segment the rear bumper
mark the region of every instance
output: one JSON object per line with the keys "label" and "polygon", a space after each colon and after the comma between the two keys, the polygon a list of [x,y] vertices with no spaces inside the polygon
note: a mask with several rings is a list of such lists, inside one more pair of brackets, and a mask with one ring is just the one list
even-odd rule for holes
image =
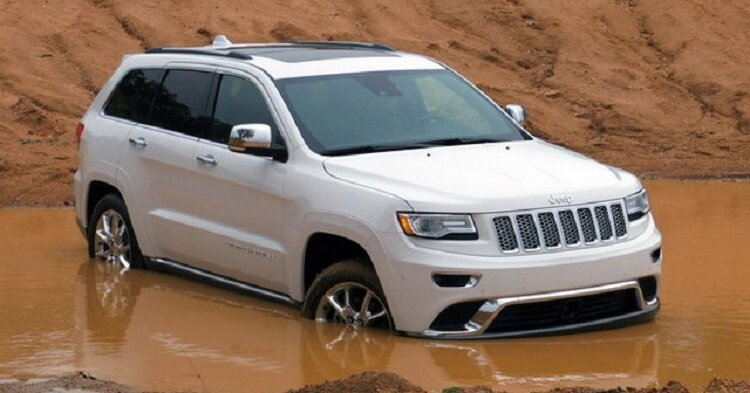
{"label": "rear bumper", "polygon": [[75,172],[73,179],[74,183],[74,190],[76,218],[76,223],[84,239],[87,239],[87,231],[83,222],[84,218],[85,220],[86,202],[83,197],[84,195],[82,188],[83,187],[82,176],[82,172],[80,168]]}
{"label": "rear bumper", "polygon": [[83,239],[87,239],[87,231],[82,222],[80,218],[81,217],[76,216],[76,221],[77,227],[79,228],[81,235],[85,238]]}

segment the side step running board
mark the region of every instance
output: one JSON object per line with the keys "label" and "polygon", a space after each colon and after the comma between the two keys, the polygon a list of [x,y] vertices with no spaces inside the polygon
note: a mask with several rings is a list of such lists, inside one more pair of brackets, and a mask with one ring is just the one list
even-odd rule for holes
{"label": "side step running board", "polygon": [[174,271],[199,280],[205,280],[218,285],[260,296],[297,307],[299,303],[290,297],[280,293],[242,282],[226,277],[214,274],[210,272],[196,268],[177,262],[160,258],[149,258],[150,262],[169,271]]}

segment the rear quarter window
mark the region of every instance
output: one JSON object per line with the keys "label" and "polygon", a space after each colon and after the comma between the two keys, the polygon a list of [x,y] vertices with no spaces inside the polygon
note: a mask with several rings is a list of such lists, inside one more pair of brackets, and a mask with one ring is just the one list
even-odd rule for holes
{"label": "rear quarter window", "polygon": [[147,117],[151,104],[159,89],[164,72],[162,69],[136,69],[128,72],[119,83],[110,97],[104,109],[104,113],[109,116],[120,118],[137,122],[143,122]]}

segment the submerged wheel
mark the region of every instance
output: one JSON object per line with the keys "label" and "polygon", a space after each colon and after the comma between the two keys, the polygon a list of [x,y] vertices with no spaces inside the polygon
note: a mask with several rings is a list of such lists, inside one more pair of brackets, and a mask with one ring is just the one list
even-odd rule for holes
{"label": "submerged wheel", "polygon": [[88,232],[89,254],[92,257],[114,265],[120,265],[123,269],[143,267],[143,259],[128,214],[126,206],[120,197],[114,194],[110,194],[105,196],[97,203],[89,223]]}
{"label": "submerged wheel", "polygon": [[341,323],[355,328],[376,327],[389,329],[393,326],[389,310],[381,287],[375,271],[363,261],[349,260],[337,263],[325,269],[317,276],[308,292],[303,309],[303,313],[306,317],[314,319],[319,322]]}

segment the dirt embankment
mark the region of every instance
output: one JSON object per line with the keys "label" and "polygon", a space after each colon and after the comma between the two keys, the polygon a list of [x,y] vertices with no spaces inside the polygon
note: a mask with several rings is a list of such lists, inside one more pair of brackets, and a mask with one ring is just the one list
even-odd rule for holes
{"label": "dirt embankment", "polygon": [[[286,393],[428,393],[428,392],[393,373],[381,372],[366,372],[340,380],[313,385],[296,390],[291,390]],[[95,393],[138,393],[136,389],[110,381],[99,380],[85,373],[77,373],[56,378],[37,382],[20,382],[0,384],[0,393],[15,393],[78,392],[83,391]],[[678,382],[670,382],[659,388],[655,387],[642,389],[626,388],[619,388],[608,390],[598,390],[584,387],[570,388],[560,388],[551,390],[546,393],[690,393],[688,389]],[[750,393],[750,384],[746,381],[740,381],[724,379],[713,379],[703,393]],[[501,393],[484,386],[472,387],[450,387],[443,389],[442,393]],[[248,392],[253,392],[252,387],[248,387]]]}
{"label": "dirt embankment", "polygon": [[[298,390],[291,390],[286,393],[338,393],[342,392],[353,393],[429,393],[418,386],[412,384],[396,374],[384,372],[366,372],[358,375],[354,375],[344,379],[315,385],[310,385]],[[565,388],[553,389],[545,393],[691,393],[688,389],[678,382],[669,381],[665,386],[640,389],[630,388],[619,388],[607,390],[599,390],[585,387]],[[750,382],[724,379],[713,379],[703,393],[750,393]],[[485,386],[474,386],[470,387],[450,387],[443,389],[442,393],[504,393]]]}
{"label": "dirt embankment", "polygon": [[397,48],[436,57],[468,76],[501,103],[521,102],[530,110],[531,129],[539,136],[644,175],[687,178],[750,178],[750,51],[744,50],[750,43],[750,2],[739,0],[647,0],[565,1],[485,0],[471,1],[391,0],[255,1],[249,4],[232,0],[161,2],[141,0],[0,0],[0,205],[64,204],[72,201],[71,179],[76,164],[75,125],[93,96],[124,55],[156,46],[204,45],[214,34],[224,33],[235,41],[314,40],[361,40],[387,43]]}
{"label": "dirt embankment", "polygon": [[99,393],[137,393],[135,389],[110,381],[100,380],[86,373],[77,373],[39,381],[24,381],[9,383],[0,383],[0,393],[47,393],[51,392],[66,393],[84,392]]}

